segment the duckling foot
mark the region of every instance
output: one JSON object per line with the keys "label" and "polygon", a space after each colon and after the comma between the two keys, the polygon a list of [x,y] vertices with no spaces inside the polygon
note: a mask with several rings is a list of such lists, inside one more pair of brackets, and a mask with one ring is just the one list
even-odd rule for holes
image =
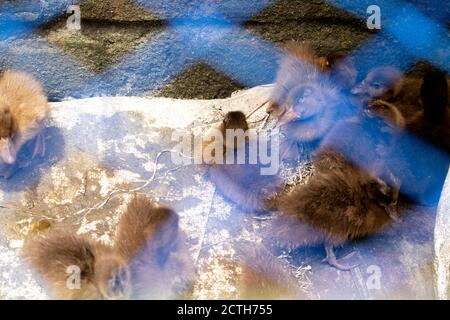
{"label": "duckling foot", "polygon": [[[348,271],[355,268],[359,266],[359,264],[351,265],[345,265],[340,263],[336,257],[334,250],[333,245],[329,244],[325,245],[326,254],[326,258],[323,260],[326,261],[331,266],[343,271]],[[355,252],[351,252],[351,253],[340,259],[341,260],[350,258],[354,256]]]}
{"label": "duckling foot", "polygon": [[35,144],[33,153],[32,157],[33,159],[37,156],[44,157],[45,155],[46,150],[45,139],[44,135],[41,131],[40,133],[38,133],[35,140]]}
{"label": "duckling foot", "polygon": [[397,203],[393,203],[388,205],[387,206],[386,204],[385,209],[390,218],[395,222],[399,222],[400,220],[400,219],[397,207]]}

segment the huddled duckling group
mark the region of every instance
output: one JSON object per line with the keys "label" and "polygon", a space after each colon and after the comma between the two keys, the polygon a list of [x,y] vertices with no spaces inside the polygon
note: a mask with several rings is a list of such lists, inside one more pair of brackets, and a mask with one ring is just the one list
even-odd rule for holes
{"label": "huddled duckling group", "polygon": [[[448,167],[449,137],[448,80],[442,71],[430,71],[422,79],[406,76],[398,69],[390,66],[373,67],[361,82],[357,83],[357,71],[351,59],[339,54],[332,55],[329,59],[317,58],[311,47],[305,43],[295,45],[291,43],[281,59],[276,83],[267,111],[276,121],[276,126],[284,133],[280,157],[298,155],[300,149],[295,146],[302,142],[314,145],[312,160],[316,173],[304,184],[300,184],[288,189],[275,183],[275,208],[280,214],[274,218],[267,237],[280,245],[291,249],[301,246],[325,245],[328,264],[345,271],[354,267],[340,264],[332,248],[352,240],[372,235],[399,218],[398,200],[402,190],[411,190],[411,179],[405,179],[400,173],[411,176],[416,174],[407,160],[418,155],[400,151],[403,135],[410,134],[434,146]],[[259,177],[245,169],[241,174],[237,169],[222,166],[221,170],[233,176],[233,182],[212,176],[218,188],[236,203],[241,204],[241,196],[245,195],[244,202],[253,201],[252,208],[264,208],[267,199],[261,197]],[[423,186],[413,186],[421,193],[428,193],[437,184],[425,182]],[[228,190],[245,190],[232,196]],[[219,170],[211,166],[211,172]],[[421,201],[420,193],[415,200]]]}
{"label": "huddled duckling group", "polygon": [[[445,74],[438,70],[427,73],[422,79],[406,76],[399,70],[390,66],[375,67],[361,78],[351,59],[340,53],[319,58],[308,44],[289,43],[281,60],[272,95],[267,110],[282,134],[280,160],[299,157],[299,144],[308,143],[313,146],[312,161],[316,172],[307,182],[288,188],[279,176],[260,176],[260,164],[239,164],[227,165],[210,162],[206,165],[209,177],[226,198],[245,210],[254,212],[271,211],[276,212],[264,237],[286,248],[321,245],[325,247],[327,263],[339,269],[347,270],[356,266],[344,264],[337,259],[334,248],[352,240],[372,235],[396,220],[400,214],[397,204],[399,197],[408,181],[404,181],[388,160],[402,135],[408,132],[446,153],[450,152],[450,122],[448,104],[448,80]],[[53,297],[70,299],[164,299],[189,297],[196,277],[194,268],[176,212],[166,207],[159,206],[145,196],[135,196],[119,220],[113,245],[107,245],[66,230],[56,230],[27,242],[24,248],[24,256]],[[44,156],[46,150],[43,123],[50,113],[47,98],[40,84],[31,76],[23,72],[7,71],[0,76],[0,174],[8,178],[18,169],[17,154],[26,145],[31,145],[31,157]],[[271,254],[263,249],[245,248],[238,263],[243,271],[240,297],[299,297],[285,273]],[[243,112],[235,111],[227,114],[217,129],[224,135],[227,129],[250,129]],[[78,271],[75,291],[68,283],[68,275],[74,266]],[[224,154],[246,147],[247,140],[241,145],[228,146],[224,138]],[[364,79],[357,84],[357,77]]]}

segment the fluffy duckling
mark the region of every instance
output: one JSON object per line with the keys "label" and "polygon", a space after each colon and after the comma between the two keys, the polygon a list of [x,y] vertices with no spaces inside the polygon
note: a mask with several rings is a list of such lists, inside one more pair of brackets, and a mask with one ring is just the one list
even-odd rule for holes
{"label": "fluffy duckling", "polygon": [[[247,147],[252,137],[243,141],[234,141],[233,146],[226,145],[226,139],[224,139],[224,152],[233,154],[235,160],[236,160],[238,151],[245,152],[245,164],[239,164],[235,161],[234,164],[214,164],[208,167],[208,174],[211,181],[215,184],[218,191],[227,199],[236,204],[242,209],[246,211],[254,211],[258,212],[268,210],[266,200],[269,196],[277,191],[281,184],[277,176],[273,175],[261,175],[261,164],[249,164],[248,152],[246,152]],[[248,125],[244,115],[240,112],[231,112],[226,115],[219,128],[223,135],[228,129],[239,129],[245,132],[248,130]]]}
{"label": "fluffy duckling", "polygon": [[[144,197],[136,197],[130,203],[120,219],[114,246],[108,246],[94,241],[84,236],[56,233],[27,243],[24,249],[24,256],[54,297],[66,299],[167,299],[180,298],[189,293],[194,271],[187,248],[185,247],[183,235],[178,229],[178,215],[170,209],[156,206],[153,202]],[[79,270],[79,286],[72,287],[70,281],[70,273]]]}
{"label": "fluffy duckling", "polygon": [[[309,45],[303,44],[298,47],[296,54],[286,54],[281,61],[277,79],[268,111],[278,117],[276,127],[280,128],[285,137],[289,140],[296,142],[313,143],[318,141],[339,121],[354,113],[354,105],[346,96],[341,94],[344,89],[337,79],[348,78],[348,73],[352,73],[352,65],[351,60],[340,57],[331,57],[329,62],[323,58],[318,58]],[[330,67],[330,74],[323,73]]]}
{"label": "fluffy duckling", "polygon": [[327,69],[327,60],[323,57],[317,57],[309,42],[289,42],[285,47],[285,52],[280,61],[276,79],[275,85],[269,105],[266,111],[272,116],[277,117],[284,113],[287,109],[285,103],[291,90],[301,84],[308,82],[316,81],[319,74]]}
{"label": "fluffy duckling", "polygon": [[408,130],[429,141],[438,147],[450,153],[450,112],[448,106],[448,93],[449,91],[445,74],[439,71],[434,71],[426,74],[421,87],[421,97],[423,104],[423,110],[414,117],[408,125]]}
{"label": "fluffy duckling", "polygon": [[283,134],[288,140],[306,143],[317,143],[321,141],[336,124],[354,114],[354,105],[340,94],[340,89],[336,85],[324,78],[320,80],[300,85],[291,90],[285,104],[286,108],[286,112],[279,118],[276,126],[280,129]]}
{"label": "fluffy duckling", "polygon": [[38,155],[43,156],[45,153],[45,140],[42,133],[43,121],[47,118],[50,111],[46,95],[39,82],[27,73],[14,71],[5,71],[0,79],[0,165],[12,165],[16,160],[17,154],[23,145],[31,140],[35,139],[35,144],[32,158]]}
{"label": "fluffy duckling", "polygon": [[[360,99],[365,104],[378,99],[395,105],[403,115],[408,122],[422,109],[423,103],[421,96],[421,87],[423,82],[422,78],[409,76],[405,76],[399,69],[388,66],[383,66],[372,69],[361,83],[352,90],[352,93]],[[447,87],[450,87],[450,82],[446,81]]]}
{"label": "fluffy duckling", "polygon": [[382,99],[380,100],[390,101],[401,93],[403,86],[404,76],[402,72],[397,68],[389,66],[382,66],[371,69],[363,81],[352,89],[352,93],[358,96],[365,104],[376,99]]}
{"label": "fluffy duckling", "polygon": [[176,212],[168,208],[156,206],[152,201],[140,195],[132,200],[119,220],[116,236],[115,248],[123,258],[128,261],[133,291],[132,292],[132,299],[167,299],[186,298],[190,294],[195,273],[193,262],[185,243],[185,236],[179,228],[179,218]]}
{"label": "fluffy duckling", "polygon": [[298,185],[289,193],[281,196],[278,206],[282,216],[274,221],[270,231],[271,237],[277,243],[290,247],[325,245],[327,263],[341,270],[348,270],[357,266],[347,266],[339,262],[334,252],[333,247],[342,245],[351,240],[371,235],[379,231],[392,220],[389,210],[393,200],[392,189],[383,181],[353,167],[343,165],[342,169],[319,172],[305,185]]}
{"label": "fluffy duckling", "polygon": [[30,265],[37,274],[37,278],[42,282],[43,286],[49,289],[51,296],[60,299],[127,299],[131,288],[130,275],[126,261],[110,247],[93,241],[85,236],[80,236],[67,233],[56,233],[28,242],[24,248],[24,255]]}
{"label": "fluffy duckling", "polygon": [[400,185],[399,179],[393,174],[385,161],[392,143],[396,141],[399,133],[405,122],[403,117],[393,105],[383,102],[378,102],[370,105],[368,109],[358,115],[344,120],[334,127],[322,141],[321,145],[313,155],[313,162],[316,173],[306,184],[295,186],[289,193],[281,194],[277,202],[282,216],[274,221],[270,234],[274,241],[292,248],[300,246],[312,246],[325,244],[328,264],[344,270],[354,267],[341,264],[336,258],[332,247],[343,244],[347,241],[373,234],[391,221],[397,220],[398,216],[397,207]]}
{"label": "fluffy duckling", "polygon": [[329,75],[333,81],[334,81],[341,86],[343,92],[348,93],[355,87],[357,78],[357,71],[352,58],[347,56],[341,52],[335,52],[337,53],[330,54],[327,58],[327,67],[329,70]]}
{"label": "fluffy duckling", "polygon": [[[212,128],[208,131],[202,141],[202,155],[203,161],[209,164],[214,164],[226,160],[226,156],[230,153],[234,154],[236,150],[240,149],[245,147],[245,142],[235,138],[232,147],[227,144],[226,136],[227,130],[241,130],[244,135],[249,129],[245,114],[240,111],[233,111],[227,113],[222,120],[219,125]],[[215,139],[218,134],[222,140],[222,157],[218,158],[216,156],[216,152],[215,148],[210,151],[208,149],[208,145]]]}

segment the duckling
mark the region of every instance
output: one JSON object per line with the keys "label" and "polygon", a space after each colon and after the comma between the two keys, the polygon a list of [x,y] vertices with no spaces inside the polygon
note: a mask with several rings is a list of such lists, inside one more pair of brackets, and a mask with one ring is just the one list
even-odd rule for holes
{"label": "duckling", "polygon": [[343,92],[348,93],[355,87],[357,78],[357,71],[352,58],[347,56],[341,52],[336,52],[327,56],[327,67],[329,70],[329,75],[333,81],[334,81],[341,86]]}
{"label": "duckling", "polygon": [[[268,209],[265,200],[279,188],[281,183],[276,175],[261,175],[261,164],[249,164],[249,156],[246,150],[252,138],[256,137],[249,137],[244,141],[235,141],[232,146],[226,145],[226,139],[223,139],[224,143],[224,152],[233,155],[237,161],[238,151],[245,152],[245,163],[240,164],[236,161],[231,164],[219,164],[215,163],[207,167],[207,172],[210,179],[215,185],[217,189],[224,197],[240,207],[242,210],[260,212]],[[223,135],[226,130],[233,129],[239,129],[245,133],[248,129],[248,124],[243,113],[232,112],[227,114],[218,128]]]}
{"label": "duckling", "polygon": [[80,236],[63,232],[58,232],[27,242],[24,248],[24,256],[44,286],[48,288],[52,296],[59,299],[125,299],[129,297],[130,283],[130,274],[125,260],[113,251],[111,247],[95,242],[84,236]]}
{"label": "duckling", "polygon": [[[242,130],[242,134],[246,134],[249,129],[245,114],[240,111],[231,111],[233,112],[228,112],[218,126],[215,126],[210,129],[202,140],[202,160],[208,164],[223,163],[226,159],[227,154],[234,153],[239,149],[245,147],[245,141],[239,139],[235,137],[233,145],[229,146],[226,139],[227,130]],[[215,148],[208,153],[208,145],[215,139],[218,134],[222,139],[222,157],[216,157],[216,152]]]}
{"label": "duckling", "polygon": [[274,221],[271,233],[274,241],[292,248],[299,246],[310,246],[325,244],[328,262],[339,269],[346,270],[355,266],[348,267],[337,261],[333,246],[342,244],[347,241],[375,233],[391,221],[398,220],[397,204],[400,186],[400,181],[392,172],[385,160],[391,151],[390,147],[398,138],[398,134],[404,126],[405,120],[395,106],[384,102],[371,103],[368,109],[355,116],[343,120],[332,129],[322,140],[319,146],[313,154],[313,164],[316,174],[304,185],[295,186],[291,192],[279,194],[278,209],[283,215]]}
{"label": "duckling", "polygon": [[[372,69],[361,83],[352,90],[352,93],[365,104],[378,99],[395,105],[408,122],[422,109],[422,104],[420,90],[423,81],[420,77],[406,76],[398,69],[388,66],[380,66]],[[450,86],[449,81],[446,86]]]}
{"label": "duckling", "polygon": [[133,299],[170,299],[187,297],[190,293],[195,272],[190,255],[185,243],[185,235],[179,228],[179,218],[176,212],[166,207],[158,207],[149,198],[142,196],[136,196],[129,204],[126,210],[120,218],[116,233],[115,248],[122,258],[128,262],[131,278]]}
{"label": "duckling", "polygon": [[276,126],[286,138],[292,141],[311,143],[319,143],[337,123],[355,114],[354,105],[345,96],[341,95],[339,87],[326,78],[322,78],[299,85],[290,91],[285,104],[286,110],[279,118]]}
{"label": "duckling", "polygon": [[289,42],[285,47],[285,53],[281,58],[277,74],[275,85],[269,105],[266,110],[271,116],[278,117],[286,111],[285,103],[290,91],[295,87],[304,83],[316,81],[319,74],[327,69],[327,60],[323,57],[318,57],[315,53],[309,42]]}
{"label": "duckling", "polygon": [[440,71],[432,71],[425,75],[421,89],[421,97],[423,104],[423,110],[414,117],[408,125],[408,130],[429,141],[436,146],[450,153],[450,112],[448,106],[448,93],[449,91],[445,74]]}
{"label": "duckling", "polygon": [[[288,54],[282,57],[275,87],[268,112],[278,117],[276,125],[287,139],[294,142],[299,141],[306,143],[318,142],[332,127],[335,123],[355,113],[355,105],[344,93],[346,84],[341,84],[338,80],[353,81],[349,78],[355,77],[355,70],[351,59],[347,59],[340,55],[330,56],[328,61],[322,57],[317,57],[311,47],[307,44],[300,44],[294,54]],[[329,70],[329,74],[323,73]]]}
{"label": "duckling", "polygon": [[[194,273],[193,264],[185,244],[184,236],[178,228],[178,215],[170,209],[157,206],[146,197],[136,197],[131,202],[119,220],[114,247],[93,241],[85,236],[55,233],[43,238],[29,241],[24,249],[24,256],[56,298],[70,299],[160,299],[179,298],[188,294]],[[80,285],[74,289],[68,284],[69,270],[79,270]]]}
{"label": "duckling", "polygon": [[297,185],[291,192],[280,197],[278,208],[282,214],[280,218],[276,219],[271,227],[270,236],[275,242],[294,248],[301,246],[314,246],[324,244],[326,251],[326,261],[331,265],[341,270],[350,270],[358,265],[346,266],[338,261],[334,252],[334,247],[342,245],[351,240],[371,235],[377,232],[392,221],[389,211],[392,201],[392,190],[384,181],[369,175],[365,172],[354,167],[345,166],[338,170],[329,170],[318,173],[304,185]]}
{"label": "duckling", "polygon": [[381,66],[371,69],[363,81],[352,89],[352,94],[357,95],[363,103],[367,103],[373,100],[378,99],[388,101],[392,101],[392,99],[400,94],[403,88],[404,74],[397,68],[389,66]]}
{"label": "duckling", "polygon": [[50,111],[47,98],[39,82],[30,75],[24,72],[16,71],[5,71],[0,79],[0,142],[0,164],[12,165],[16,160],[17,154],[23,145],[35,138],[35,145],[32,157],[41,156],[45,155],[45,140],[42,131],[43,125],[43,121],[47,118]]}
{"label": "duckling", "polygon": [[392,205],[390,213],[393,219],[395,219],[395,210],[399,196],[401,184],[398,174],[393,173],[392,163],[389,161],[398,144],[404,130],[406,121],[396,106],[381,100],[377,100],[369,104],[369,106],[359,114],[344,120],[334,127],[330,132],[322,141],[320,147],[313,153],[314,163],[314,167],[319,171],[363,168],[371,175],[381,179],[387,183],[392,189]]}

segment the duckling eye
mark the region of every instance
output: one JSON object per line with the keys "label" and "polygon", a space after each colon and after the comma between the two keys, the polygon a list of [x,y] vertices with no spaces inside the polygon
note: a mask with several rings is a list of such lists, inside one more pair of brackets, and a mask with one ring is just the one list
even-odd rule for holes
{"label": "duckling eye", "polygon": [[383,86],[379,83],[373,83],[371,86],[377,90],[381,88]]}
{"label": "duckling eye", "polygon": [[309,97],[312,93],[313,92],[312,89],[308,88],[305,88],[297,94],[296,98],[296,102],[297,104],[302,103],[305,99],[305,98]]}

